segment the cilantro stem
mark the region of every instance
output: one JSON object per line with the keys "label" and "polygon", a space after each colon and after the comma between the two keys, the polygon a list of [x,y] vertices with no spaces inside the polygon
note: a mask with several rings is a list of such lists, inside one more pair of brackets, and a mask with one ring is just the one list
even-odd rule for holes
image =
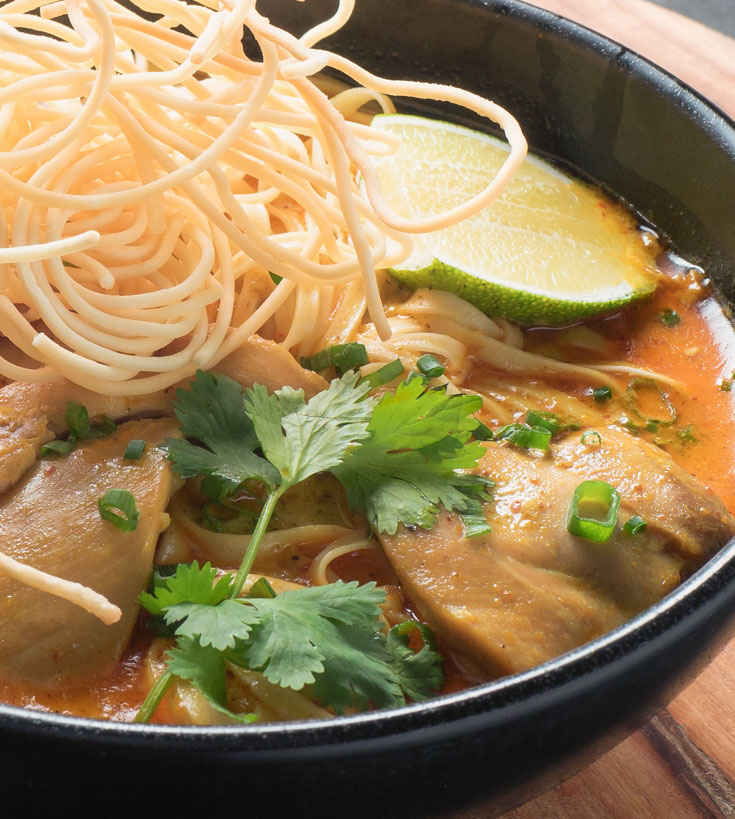
{"label": "cilantro stem", "polygon": [[[235,598],[239,596],[249,573],[263,537],[267,530],[277,502],[290,484],[286,484],[274,488],[269,494],[257,522],[248,547],[234,581],[230,597]],[[134,719],[138,723],[148,723],[174,679],[174,675],[167,669],[156,681],[143,702]]]}
{"label": "cilantro stem", "polygon": [[277,502],[288,487],[282,484],[271,491],[263,507],[252,535],[251,539],[233,583],[230,598],[238,598],[252,566],[263,536],[266,532]]}
{"label": "cilantro stem", "polygon": [[148,693],[140,708],[134,718],[134,722],[139,723],[147,723],[153,715],[167,691],[174,679],[174,675],[170,671],[166,670],[158,678]]}

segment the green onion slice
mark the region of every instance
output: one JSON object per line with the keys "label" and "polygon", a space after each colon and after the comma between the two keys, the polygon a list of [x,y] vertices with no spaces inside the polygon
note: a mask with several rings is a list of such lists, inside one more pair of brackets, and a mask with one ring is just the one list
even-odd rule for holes
{"label": "green onion slice", "polygon": [[248,598],[272,599],[276,597],[276,593],[272,586],[265,577],[261,577],[254,583],[243,597]]}
{"label": "green onion slice", "polygon": [[396,359],[389,363],[367,375],[362,378],[362,383],[367,384],[373,389],[389,383],[404,373],[404,365],[400,359]]}
{"label": "green onion slice", "polygon": [[86,437],[91,428],[88,411],[84,405],[74,402],[68,401],[65,414],[65,421],[71,433],[80,438]]}
{"label": "green onion slice", "polygon": [[636,434],[645,429],[645,426],[634,422],[628,415],[622,414],[619,420],[620,425],[621,425],[633,433]]}
{"label": "green onion slice", "polygon": [[610,386],[603,386],[592,389],[592,396],[596,402],[601,402],[606,401],[612,398],[612,390]]}
{"label": "green onion slice", "polygon": [[76,446],[79,441],[106,437],[116,431],[118,425],[105,415],[100,416],[94,423],[90,422],[88,411],[86,407],[80,403],[68,401],[65,413],[65,421],[70,433],[66,440],[61,439],[49,442],[41,447],[40,456],[45,457],[52,455],[64,456],[69,454]]}
{"label": "green onion slice", "polygon": [[116,423],[105,415],[101,415],[97,421],[91,424],[87,408],[83,404],[69,401],[67,405],[65,416],[66,423],[71,433],[79,440],[107,437],[117,429]]}
{"label": "green onion slice", "polygon": [[665,308],[660,315],[660,319],[667,328],[672,328],[681,322],[681,316],[677,312],[670,308]]}
{"label": "green onion slice", "polygon": [[618,510],[620,503],[620,496],[616,489],[604,481],[584,481],[576,487],[568,513],[567,528],[570,533],[597,542],[606,542],[612,534],[616,525]]}
{"label": "green onion slice", "polygon": [[[677,413],[668,395],[656,382],[649,378],[637,378],[630,381],[627,388],[627,399],[633,413],[646,422],[644,428],[650,431],[657,431],[657,426],[671,426],[677,421]],[[653,390],[668,414],[668,417],[662,418],[649,417],[643,414],[637,407],[637,403],[644,390]]]}
{"label": "green onion slice", "polygon": [[495,433],[496,440],[507,440],[511,443],[520,448],[530,448],[542,450],[548,449],[552,433],[549,430],[542,427],[533,427],[523,424],[516,423],[503,427]]}
{"label": "green onion slice", "polygon": [[300,358],[301,366],[312,371],[320,372],[334,366],[340,376],[348,371],[356,369],[367,364],[369,360],[365,346],[355,341],[343,344],[333,345],[310,356]]}
{"label": "green onion slice", "polygon": [[597,431],[587,431],[582,434],[581,439],[581,444],[590,445],[599,445],[602,443],[602,439],[600,435]]}
{"label": "green onion slice", "polygon": [[482,511],[475,512],[468,512],[460,515],[460,519],[463,526],[465,538],[472,538],[481,535],[490,533],[492,531]]}
{"label": "green onion slice", "polygon": [[139,460],[142,456],[147,445],[146,441],[142,439],[131,439],[127,445],[124,454],[124,459],[129,460]]}
{"label": "green onion slice", "polygon": [[119,529],[126,532],[136,530],[140,514],[136,506],[135,499],[131,492],[121,489],[113,488],[107,490],[104,496],[98,500],[98,508],[101,517],[114,525]]}
{"label": "green onion slice", "polygon": [[527,413],[526,420],[526,424],[531,427],[538,427],[546,429],[550,431],[552,435],[568,430],[578,429],[579,425],[573,422],[565,422],[558,414],[548,411],[536,410],[532,410]]}
{"label": "green onion slice", "polygon": [[419,358],[416,365],[418,370],[424,375],[430,378],[437,378],[444,374],[445,369],[443,365],[439,362],[437,358],[430,354],[425,354]]}
{"label": "green onion slice", "polygon": [[632,515],[623,526],[623,531],[627,534],[631,536],[638,534],[646,528],[648,524],[644,519],[637,515]]}
{"label": "green onion slice", "polygon": [[483,423],[478,421],[478,426],[472,431],[473,437],[477,440],[489,440],[491,441],[495,439],[495,436],[493,432],[488,426]]}
{"label": "green onion slice", "polygon": [[693,443],[697,443],[699,440],[694,434],[691,424],[686,427],[679,429],[676,433],[677,437],[681,440],[686,443],[690,442]]}
{"label": "green onion slice", "polygon": [[72,433],[67,440],[53,440],[42,446],[40,450],[40,456],[44,458],[54,455],[63,456],[67,455],[75,448],[77,441],[76,437]]}

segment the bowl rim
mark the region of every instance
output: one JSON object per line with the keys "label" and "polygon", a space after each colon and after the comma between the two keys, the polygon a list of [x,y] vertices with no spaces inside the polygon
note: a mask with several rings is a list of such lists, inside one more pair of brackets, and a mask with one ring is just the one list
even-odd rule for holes
{"label": "bowl rim", "polygon": [[[0,703],[0,734],[10,730],[43,738],[54,738],[109,746],[139,744],[147,739],[154,741],[156,749],[265,751],[322,745],[328,736],[335,744],[335,753],[343,754],[342,742],[387,739],[428,726],[459,722],[496,709],[530,700],[546,691],[604,668],[612,662],[634,654],[642,637],[654,640],[706,605],[723,584],[733,580],[722,575],[735,571],[735,536],[684,582],[658,602],[606,634],[528,670],[422,702],[368,712],[318,719],[243,725],[183,725],[143,724],[64,715]],[[670,96],[676,94],[680,104],[708,116],[708,131],[714,130],[730,144],[735,159],[735,120],[681,79],[626,46],[575,21],[520,0],[452,0],[459,7],[475,7],[523,21],[540,30],[559,34],[604,57],[626,58],[626,70]]]}

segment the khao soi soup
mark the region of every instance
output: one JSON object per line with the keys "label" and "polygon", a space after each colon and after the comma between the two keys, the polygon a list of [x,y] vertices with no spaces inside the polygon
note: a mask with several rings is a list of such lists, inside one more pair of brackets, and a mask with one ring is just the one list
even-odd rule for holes
{"label": "khao soi soup", "polygon": [[[0,8],[0,331],[0,699],[16,706],[110,719],[204,724],[314,718],[398,705],[528,669],[606,633],[665,596],[735,534],[732,415],[732,329],[708,288],[706,272],[684,261],[626,206],[527,152],[519,123],[498,105],[455,88],[380,79],[318,44],[349,18],[352,2],[298,39],[261,16],[252,0],[197,6],[173,0],[147,0],[140,13],[110,0],[10,1]],[[456,103],[499,125],[508,142],[445,122],[396,113],[393,100],[408,97]],[[244,28],[260,46],[257,58],[242,51]],[[323,70],[340,71],[352,84],[334,86]]]}

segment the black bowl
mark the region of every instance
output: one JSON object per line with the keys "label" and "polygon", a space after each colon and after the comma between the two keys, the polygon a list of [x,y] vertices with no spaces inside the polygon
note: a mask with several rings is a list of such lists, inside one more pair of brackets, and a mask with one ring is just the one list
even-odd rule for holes
{"label": "black bowl", "polygon": [[[735,607],[735,541],[658,605],[601,639],[528,672],[419,705],[325,722],[206,728],[145,726],[97,722],[0,707],[0,783],[5,798],[21,794],[27,810],[71,804],[121,813],[124,807],[151,812],[193,808],[197,803],[266,814],[425,816],[450,813],[469,803],[487,800],[484,816],[504,810],[561,780],[610,747],[666,702],[710,660],[728,632]],[[729,120],[690,89],[625,48],[568,21],[513,0],[359,0],[352,22],[326,44],[383,75],[455,83],[495,99],[516,113],[534,150],[576,167],[626,200],[671,240],[681,254],[705,267],[725,300],[734,296],[735,130]],[[326,16],[324,3],[261,2],[274,21],[297,31]]]}

